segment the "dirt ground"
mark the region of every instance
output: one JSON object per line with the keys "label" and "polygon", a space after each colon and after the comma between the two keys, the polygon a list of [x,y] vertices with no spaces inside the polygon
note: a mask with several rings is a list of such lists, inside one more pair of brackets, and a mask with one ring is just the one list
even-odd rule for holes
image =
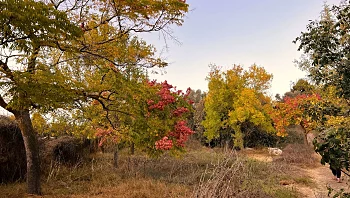
{"label": "dirt ground", "polygon": [[[286,187],[295,189],[301,193],[303,197],[310,198],[323,198],[328,197],[328,187],[332,187],[330,188],[337,190],[343,189],[348,193],[350,190],[350,185],[349,177],[342,173],[342,180],[339,184],[334,178],[328,164],[324,166],[320,164],[315,164],[315,167],[303,167],[297,166],[294,168],[300,169],[300,173],[301,171],[305,178],[306,177],[312,180],[313,184],[311,185],[304,185],[293,183],[286,185]],[[254,159],[270,163],[274,163],[273,159],[279,156],[270,156],[267,152],[261,151],[254,152],[254,151],[247,152],[247,156]]]}
{"label": "dirt ground", "polygon": [[327,197],[328,192],[327,187],[331,187],[333,189],[338,190],[343,189],[347,191],[349,191],[349,187],[348,183],[349,177],[343,174],[341,183],[338,183],[334,178],[328,165],[324,166],[321,165],[315,168],[309,168],[305,169],[305,170],[309,177],[313,180],[316,185],[316,188],[303,189],[301,189],[306,191],[301,191],[301,192],[311,198],[312,197]]}

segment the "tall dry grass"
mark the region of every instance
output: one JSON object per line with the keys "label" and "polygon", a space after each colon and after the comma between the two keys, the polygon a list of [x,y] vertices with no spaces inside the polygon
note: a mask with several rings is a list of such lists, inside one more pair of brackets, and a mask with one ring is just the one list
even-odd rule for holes
{"label": "tall dry grass", "polygon": [[316,154],[312,147],[310,145],[300,144],[288,144],[283,150],[283,154],[279,157],[274,159],[275,162],[281,162],[285,163],[290,164],[307,167],[314,167],[320,164],[320,156]]}
{"label": "tall dry grass", "polygon": [[[280,178],[286,175],[284,167],[248,159],[234,152],[224,152],[221,150],[215,150],[202,147],[192,148],[191,150],[182,156],[178,157],[170,156],[166,154],[156,159],[149,158],[140,152],[133,156],[127,155],[127,151],[121,151],[119,165],[118,169],[113,167],[113,154],[96,154],[91,156],[91,160],[87,162],[83,162],[75,166],[69,167],[59,164],[51,164],[50,169],[46,171],[42,178],[44,197],[97,197],[101,198],[110,197],[131,198],[136,197],[151,198],[176,197],[180,198],[197,197],[295,197],[299,196],[295,190],[284,187],[279,184]],[[25,183],[16,183],[8,185],[0,185],[0,197],[25,197]]]}
{"label": "tall dry grass", "polygon": [[221,159],[211,167],[207,167],[206,171],[202,174],[200,182],[195,188],[192,196],[199,198],[218,198],[235,197],[239,198],[252,197],[260,197],[264,198],[271,197],[298,197],[299,195],[295,190],[286,188],[280,185],[279,182],[285,175],[284,171],[285,167],[264,162],[249,159],[234,152],[226,153],[226,157]]}

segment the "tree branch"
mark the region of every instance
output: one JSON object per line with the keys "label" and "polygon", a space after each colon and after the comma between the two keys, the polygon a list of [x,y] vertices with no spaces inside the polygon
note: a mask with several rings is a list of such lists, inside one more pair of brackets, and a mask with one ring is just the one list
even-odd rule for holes
{"label": "tree branch", "polygon": [[8,105],[5,101],[1,95],[0,96],[0,106],[6,110],[12,113],[16,112],[15,111],[15,110],[9,107],[8,106]]}
{"label": "tree branch", "polygon": [[33,52],[29,58],[28,66],[27,71],[27,72],[32,73],[34,73],[35,72],[36,60],[37,57],[39,52],[40,46],[36,46],[38,47],[34,47]]}
{"label": "tree branch", "polygon": [[5,62],[4,63],[1,59],[0,62],[0,71],[4,73],[6,76],[8,78],[13,81],[14,81],[14,77],[12,72],[10,68],[9,68],[7,64],[8,60],[8,57],[7,57]]}

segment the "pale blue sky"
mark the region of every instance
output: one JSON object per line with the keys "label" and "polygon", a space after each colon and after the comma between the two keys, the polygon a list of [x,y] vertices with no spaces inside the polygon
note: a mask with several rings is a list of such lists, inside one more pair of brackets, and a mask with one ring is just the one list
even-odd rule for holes
{"label": "pale blue sky", "polygon": [[[185,90],[189,87],[208,91],[206,77],[209,71],[208,65],[212,63],[228,68],[235,64],[241,64],[246,68],[255,63],[261,66],[274,75],[270,95],[273,96],[277,93],[283,94],[290,89],[290,82],[305,77],[304,73],[294,66],[293,60],[299,58],[301,53],[297,51],[297,46],[291,42],[304,31],[310,19],[313,20],[318,18],[322,9],[323,0],[187,0],[192,11],[188,13],[183,26],[174,28],[174,35],[183,44],[179,45],[171,40],[167,40],[169,50],[163,50],[165,45],[164,40],[159,38],[159,34],[147,35],[147,41],[155,45],[170,64],[165,70],[167,73],[163,75],[151,75],[151,79],[155,78],[161,81],[166,80],[180,89]],[[328,4],[339,4],[340,0],[327,0]]]}
{"label": "pale blue sky", "polygon": [[[270,93],[272,97],[277,93],[282,94],[290,89],[290,82],[305,77],[305,73],[301,71],[294,65],[293,60],[299,58],[301,53],[297,51],[297,45],[291,42],[306,29],[306,25],[312,20],[319,18],[324,1],[320,0],[209,0],[187,0],[192,11],[186,15],[184,26],[174,28],[174,35],[183,44],[179,45],[168,39],[169,50],[164,50],[164,40],[157,34],[147,35],[147,40],[154,44],[170,64],[165,70],[167,73],[163,75],[151,75],[151,79],[155,78],[161,81],[165,80],[181,89],[191,88],[207,91],[207,83],[205,79],[209,71],[208,65],[212,63],[229,69],[233,64],[240,64],[247,68],[254,63],[263,67],[274,76]],[[340,0],[328,0],[327,4],[339,4]]]}

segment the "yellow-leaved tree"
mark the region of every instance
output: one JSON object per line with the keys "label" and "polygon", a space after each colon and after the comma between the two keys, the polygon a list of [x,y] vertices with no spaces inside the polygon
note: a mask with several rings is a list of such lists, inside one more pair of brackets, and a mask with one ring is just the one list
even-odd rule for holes
{"label": "yellow-leaved tree", "polygon": [[256,65],[252,65],[248,70],[244,70],[241,66],[236,65],[232,68],[226,71],[221,71],[221,68],[214,65],[211,67],[211,71],[207,79],[209,82],[209,90],[205,100],[205,108],[206,116],[203,125],[205,129],[204,134],[209,141],[216,139],[227,141],[234,140],[234,146],[238,148],[243,148],[244,143],[243,142],[244,131],[242,131],[242,125],[245,123],[249,123],[257,126],[267,132],[275,132],[268,112],[272,109],[271,101],[269,97],[265,95],[270,86],[272,75],[265,71],[265,69]]}

